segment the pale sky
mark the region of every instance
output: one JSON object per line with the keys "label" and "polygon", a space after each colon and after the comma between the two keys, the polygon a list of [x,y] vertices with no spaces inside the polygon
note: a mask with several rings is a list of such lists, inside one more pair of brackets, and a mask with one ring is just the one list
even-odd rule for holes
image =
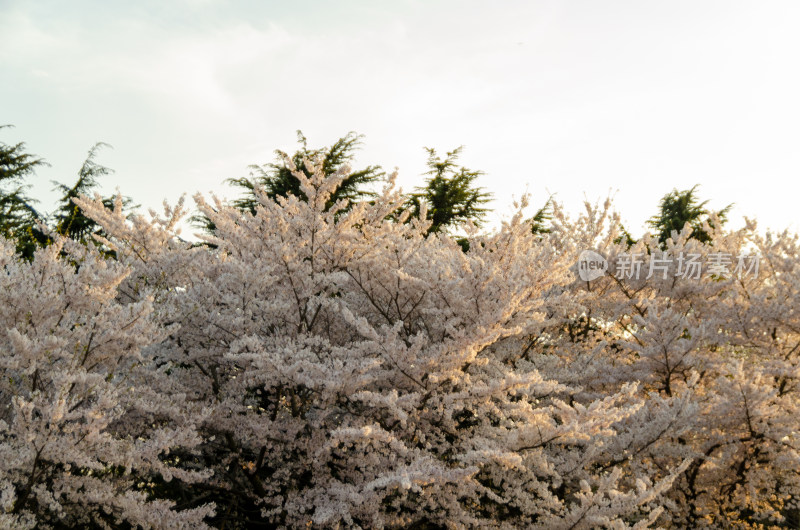
{"label": "pale sky", "polygon": [[424,181],[425,145],[443,152],[464,144],[463,164],[486,173],[478,182],[494,194],[492,223],[509,214],[511,201],[527,190],[538,206],[551,194],[577,214],[584,198],[603,200],[610,192],[630,231],[638,236],[664,193],[701,184],[700,195],[716,208],[735,202],[731,223],[738,226],[743,215],[756,218],[762,227],[797,229],[800,163],[800,1],[538,1],[244,2],[205,0],[114,2],[0,1],[0,122],[16,125],[0,132],[0,142],[22,142],[52,165],[39,171],[33,191],[46,211],[52,208],[51,179],[72,183],[88,149],[98,140],[112,144],[97,160],[117,171],[102,181],[107,194],[117,188],[147,208],[198,191],[237,196],[222,180],[247,175],[248,164],[272,162],[274,149],[295,150],[295,131],[302,128],[312,147],[328,145],[351,130],[367,136],[356,163],[399,168],[401,186],[408,191]]}

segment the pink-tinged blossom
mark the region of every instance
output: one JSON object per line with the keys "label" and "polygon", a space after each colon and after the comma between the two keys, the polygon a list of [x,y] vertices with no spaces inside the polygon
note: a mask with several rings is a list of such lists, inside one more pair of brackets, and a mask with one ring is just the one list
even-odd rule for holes
{"label": "pink-tinged blossom", "polygon": [[[150,218],[105,208],[99,199],[76,201],[110,235],[100,242],[117,257],[107,263],[86,251],[77,270],[54,249],[41,252],[30,266],[13,261],[6,249],[11,298],[4,305],[6,356],[2,358],[7,411],[2,428],[7,432],[0,497],[9,525],[34,525],[42,510],[56,515],[75,502],[111,507],[115,517],[146,527],[167,514],[181,524],[242,525],[257,521],[278,527],[365,528],[538,528],[757,527],[789,523],[798,513],[800,283],[797,238],[785,233],[760,236],[753,225],[732,233],[707,224],[708,244],[691,239],[688,227],[662,244],[647,235],[631,247],[619,240],[619,218],[608,203],[591,205],[574,221],[556,206],[552,232],[533,235],[522,209],[491,234],[466,225],[469,252],[445,234],[426,235],[429,222],[400,211],[404,200],[391,178],[375,199],[348,207],[328,201],[347,171],[326,177],[310,160],[311,177],[295,172],[308,202],[293,196],[272,200],[256,185],[256,213],[244,213],[216,198],[194,197],[198,207],[216,226],[207,246],[188,245],[175,233],[183,205]],[[622,255],[660,258],[652,274],[633,275],[612,268],[588,283],[575,275],[575,260],[584,249],[593,249],[613,263]],[[757,275],[685,274],[678,256],[752,256],[761,257]],[[58,480],[24,487],[42,446],[60,474]],[[157,475],[162,498],[144,498],[135,481]],[[74,359],[91,338],[105,345],[82,364]],[[35,510],[15,510],[21,496],[36,498]],[[50,444],[53,423],[71,443]]]}

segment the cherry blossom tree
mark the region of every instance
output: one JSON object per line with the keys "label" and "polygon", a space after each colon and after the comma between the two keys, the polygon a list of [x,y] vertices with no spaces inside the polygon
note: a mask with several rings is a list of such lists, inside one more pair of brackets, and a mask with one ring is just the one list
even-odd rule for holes
{"label": "cherry blossom tree", "polygon": [[178,409],[153,396],[147,388],[148,348],[168,332],[153,317],[153,297],[143,291],[138,299],[129,303],[118,302],[118,287],[131,272],[121,264],[105,260],[99,253],[54,235],[55,244],[35,252],[31,263],[16,256],[12,242],[0,239],[0,342],[3,352],[0,361],[0,525],[4,528],[128,527],[151,528],[201,528],[212,511],[212,504],[176,511],[172,501],[157,496],[150,486],[151,480],[198,482],[209,474],[204,470],[190,471],[169,460],[170,449],[180,447],[189,451],[201,441],[193,425],[186,422]]}
{"label": "cherry blossom tree", "polygon": [[[156,370],[148,384],[161,395],[174,397],[201,434],[200,457],[184,461],[214,474],[193,489],[198,499],[215,499],[219,513],[213,524],[232,525],[258,521],[283,526],[440,528],[474,526],[563,528],[646,527],[662,513],[661,498],[690,462],[678,462],[654,480],[603,450],[621,436],[639,444],[648,431],[636,423],[647,400],[634,382],[582,402],[580,385],[562,382],[539,370],[524,346],[524,338],[544,332],[559,321],[551,309],[577,303],[566,288],[577,247],[552,235],[533,234],[522,210],[494,234],[485,235],[467,225],[471,251],[465,253],[448,235],[430,235],[426,214],[410,221],[393,216],[405,199],[392,183],[370,203],[328,205],[329,198],[348,173],[344,170],[328,176],[306,160],[311,176],[294,171],[307,202],[291,196],[274,200],[256,187],[257,207],[252,215],[219,201],[195,197],[200,209],[216,226],[209,248],[182,244],[173,232],[179,208],[149,223],[141,217],[128,218],[98,201],[78,200],[78,205],[110,234],[104,242],[132,272],[119,288],[134,303],[142,299],[143,285],[156,290],[158,319],[170,334],[151,348]],[[666,403],[656,411],[660,418],[676,418],[682,412]]]}
{"label": "cherry blossom tree", "polygon": [[[532,349],[569,376],[558,380],[583,384],[585,399],[593,399],[635,382],[651,396],[639,414],[625,420],[634,431],[637,422],[650,428],[650,435],[633,438],[619,437],[607,447],[612,461],[627,460],[631,470],[657,479],[688,457],[693,461],[667,495],[667,508],[661,522],[684,527],[755,527],[798,524],[799,419],[798,402],[798,294],[797,237],[788,233],[759,235],[753,222],[738,231],[723,231],[713,219],[702,227],[708,238],[693,238],[690,225],[663,242],[647,236],[631,248],[617,240],[618,219],[605,207],[588,207],[586,215],[574,223],[559,211],[556,231],[565,239],[602,252],[611,264],[608,275],[589,282],[575,281],[571,287],[577,301],[573,307],[563,306],[561,328],[553,331],[554,343]],[[753,255],[759,258],[761,267],[756,270],[740,266]],[[664,407],[681,410],[672,420],[655,412]],[[703,271],[690,267],[691,262],[710,264]]]}
{"label": "cherry blossom tree", "polygon": [[[179,226],[186,213],[182,200],[158,213],[123,212],[124,200],[79,197],[81,185],[69,192],[65,211],[78,212],[97,245],[82,245],[41,224],[49,246],[28,245],[22,260],[17,242],[0,238],[0,527],[5,528],[546,528],[785,528],[800,525],[800,251],[797,234],[759,231],[754,221],[737,230],[727,229],[721,217],[686,199],[689,223],[669,222],[636,241],[624,232],[610,202],[591,204],[574,220],[554,201],[531,216],[525,197],[514,214],[493,232],[477,228],[468,215],[453,230],[438,230],[433,204],[397,190],[394,174],[369,201],[349,188],[363,176],[344,167],[352,141],[332,165],[330,152],[306,150],[276,166],[292,193],[276,193],[275,181],[254,181],[246,204],[196,195],[195,204],[214,229],[200,246],[181,239]],[[588,249],[606,260],[607,271],[588,281],[580,276],[580,255]],[[22,157],[11,161],[24,173],[39,162]]]}

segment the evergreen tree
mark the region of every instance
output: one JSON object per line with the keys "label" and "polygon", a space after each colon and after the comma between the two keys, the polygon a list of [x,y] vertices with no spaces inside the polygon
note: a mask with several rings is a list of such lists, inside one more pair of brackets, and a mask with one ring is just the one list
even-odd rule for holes
{"label": "evergreen tree", "polygon": [[[25,144],[21,142],[13,145],[0,142],[0,235],[15,241],[17,252],[29,259],[37,245],[44,237],[37,227],[37,223],[42,221],[43,217],[34,206],[36,201],[27,194],[29,186],[24,180],[35,173],[36,168],[46,164],[43,159],[37,157],[25,151]],[[4,124],[0,129],[10,127]]]}
{"label": "evergreen tree", "polygon": [[[331,175],[353,162],[356,153],[364,137],[352,131],[340,138],[331,146],[313,149],[309,148],[307,139],[299,129],[297,135],[300,148],[290,157],[281,150],[276,150],[276,161],[268,164],[249,166],[251,176],[227,179],[227,183],[244,190],[244,195],[230,203],[242,212],[255,213],[257,202],[254,191],[256,183],[264,188],[271,199],[293,195],[308,200],[300,188],[300,183],[285,163],[285,158],[291,158],[296,168],[308,176],[312,174],[305,162],[307,160],[320,165],[325,175]],[[352,171],[329,200],[328,208],[341,199],[349,200],[351,204],[359,201],[371,199],[375,194],[367,187],[382,178],[385,174],[380,166],[368,166],[363,169]],[[214,232],[214,224],[205,215],[199,214],[192,217],[192,221],[209,232]]]}
{"label": "evergreen tree", "polygon": [[552,196],[546,202],[534,215],[530,220],[532,233],[537,234],[541,234],[550,233],[549,223],[552,219]]}
{"label": "evergreen tree", "polygon": [[[245,196],[232,203],[241,210],[255,212],[256,201],[252,192],[254,182],[263,186],[270,197],[274,199],[291,195],[307,200],[298,180],[291,172],[284,161],[288,154],[276,149],[277,161],[261,166],[254,165],[249,167],[253,172],[254,178],[228,179],[229,183],[247,190]],[[297,135],[301,148],[290,157],[296,167],[309,177],[312,173],[306,166],[305,160],[320,164],[325,175],[331,175],[354,160],[356,151],[362,143],[363,136],[351,131],[329,147],[310,149],[306,138],[299,129]],[[329,206],[341,199],[346,199],[353,202],[373,197],[374,193],[364,188],[377,180],[385,174],[379,166],[368,166],[363,169],[352,171],[329,201]]]}
{"label": "evergreen tree", "polygon": [[468,169],[457,164],[457,160],[462,150],[463,146],[447,153],[444,159],[438,156],[433,148],[426,148],[428,155],[427,165],[429,169],[425,174],[429,176],[424,187],[418,187],[416,192],[411,194],[407,202],[407,207],[411,208],[413,217],[421,215],[422,203],[427,204],[427,218],[433,222],[427,232],[432,233],[442,232],[467,221],[480,225],[489,209],[482,207],[490,200],[491,194],[475,186],[475,181],[483,172]]}
{"label": "evergreen tree", "polygon": [[614,241],[615,244],[618,244],[625,241],[626,246],[629,248],[636,244],[637,240],[633,238],[629,231],[626,229],[624,225],[620,224],[619,228],[620,232],[620,236],[617,237]]}
{"label": "evergreen tree", "polygon": [[[98,185],[98,178],[110,174],[113,170],[96,162],[97,153],[103,148],[111,146],[102,142],[98,142],[90,150],[78,173],[78,179],[72,187],[55,182],[56,188],[62,192],[62,196],[59,200],[57,209],[53,217],[54,230],[58,233],[85,244],[89,242],[93,233],[103,234],[95,221],[86,216],[79,206],[75,204],[72,200],[82,195],[91,196]],[[111,209],[114,203],[114,197],[105,197],[102,202]],[[132,201],[127,197],[122,200],[126,207],[131,205]]]}
{"label": "evergreen tree", "polygon": [[[82,195],[91,195],[97,186],[99,177],[109,174],[112,170],[97,163],[95,159],[99,150],[108,144],[98,143],[91,148],[79,172],[77,181],[72,187],[56,182],[56,189],[63,192],[55,212],[49,215],[38,211],[34,206],[38,202],[27,194],[29,186],[25,182],[26,178],[35,173],[36,168],[47,164],[44,160],[26,152],[24,142],[11,145],[0,142],[0,235],[15,242],[17,254],[30,261],[36,249],[49,245],[52,241],[46,232],[50,230],[85,244],[89,241],[92,233],[102,233],[96,222],[85,216],[82,210],[72,200]],[[103,203],[109,207],[113,206],[113,197],[103,198]],[[131,204],[130,198],[124,198],[123,203],[126,207]],[[49,227],[43,231],[41,226]]]}
{"label": "evergreen tree", "polygon": [[697,184],[690,189],[681,191],[675,189],[662,198],[659,205],[659,214],[653,217],[648,221],[648,225],[656,231],[659,243],[664,244],[674,231],[680,232],[688,222],[693,232],[691,237],[705,243],[710,241],[710,235],[702,228],[704,222],[708,221],[713,228],[711,217],[714,213],[723,225],[727,220],[727,215],[732,207],[732,204],[716,212],[712,212],[706,208],[707,200],[700,202],[696,194]]}

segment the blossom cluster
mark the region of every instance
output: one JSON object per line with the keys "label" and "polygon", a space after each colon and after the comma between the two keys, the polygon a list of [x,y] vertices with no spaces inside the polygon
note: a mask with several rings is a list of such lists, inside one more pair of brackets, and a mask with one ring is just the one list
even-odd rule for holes
{"label": "blossom cluster", "polygon": [[[393,179],[372,201],[353,204],[330,201],[347,170],[327,176],[311,159],[296,175],[304,196],[272,199],[256,186],[256,211],[243,213],[220,199],[195,196],[196,205],[216,228],[201,246],[178,237],[183,204],[146,217],[84,197],[75,202],[105,230],[100,251],[62,241],[37,253],[30,263],[14,257],[7,242],[2,248],[0,327],[0,527],[192,528],[565,528],[731,527],[756,528],[794,524],[800,512],[800,269],[797,237],[787,233],[761,235],[752,224],[734,233],[707,226],[710,243],[694,240],[688,228],[662,245],[647,236],[630,248],[619,242],[619,218],[608,205],[587,205],[586,213],[573,221],[557,207],[551,232],[533,234],[522,203],[518,212],[492,234],[464,225],[469,251],[445,233],[429,234],[425,212],[412,218]],[[681,256],[713,264],[722,256],[757,255],[765,265],[740,275],[677,275],[677,257],[663,275],[603,275],[588,283],[575,278],[573,266],[584,248],[595,248],[612,261],[624,255]]]}

